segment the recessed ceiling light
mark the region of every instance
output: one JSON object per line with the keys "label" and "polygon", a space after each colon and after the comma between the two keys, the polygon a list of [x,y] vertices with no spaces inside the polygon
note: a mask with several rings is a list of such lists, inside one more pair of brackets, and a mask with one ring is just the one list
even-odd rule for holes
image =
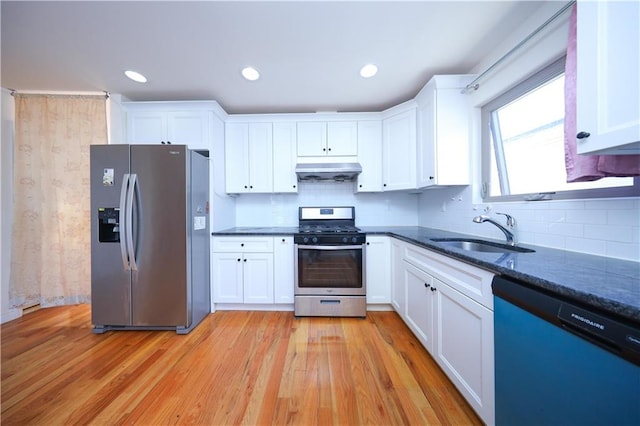
{"label": "recessed ceiling light", "polygon": [[129,70],[128,70],[124,72],[127,77],[134,81],[141,83],[145,83],[147,82],[147,78],[143,75],[137,72]]}
{"label": "recessed ceiling light", "polygon": [[242,76],[246,79],[250,81],[254,81],[258,79],[259,79],[260,75],[258,71],[255,68],[251,67],[246,67],[242,69]]}
{"label": "recessed ceiling light", "polygon": [[368,64],[364,66],[363,66],[360,71],[360,75],[364,78],[368,78],[372,77],[377,74],[378,68],[376,65],[372,64]]}

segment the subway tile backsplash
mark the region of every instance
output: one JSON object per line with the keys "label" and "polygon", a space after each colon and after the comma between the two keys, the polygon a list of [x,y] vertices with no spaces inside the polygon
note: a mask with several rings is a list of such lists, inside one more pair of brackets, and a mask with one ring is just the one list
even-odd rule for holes
{"label": "subway tile backsplash", "polygon": [[[356,224],[360,226],[424,226],[502,240],[505,236],[493,225],[472,223],[472,217],[482,213],[489,205],[492,216],[497,212],[505,212],[514,216],[518,222],[517,233],[519,243],[537,245],[636,261],[640,261],[640,198],[578,201],[552,201],[473,204],[471,187],[442,188],[427,190],[419,194],[395,192],[354,194],[354,183],[300,183],[299,194],[253,194],[241,195],[236,198],[236,226],[297,226],[298,206],[351,205],[356,206]],[[503,216],[497,216],[497,221],[504,222]]]}
{"label": "subway tile backsplash", "polygon": [[[487,205],[491,207],[490,215],[496,212],[505,212],[514,216],[518,224],[517,231],[519,242],[629,260],[640,261],[640,198],[625,199],[527,202],[519,202],[480,204],[473,205],[471,201],[472,196],[470,188],[449,188],[436,191],[426,191],[420,195],[419,208],[419,225],[499,239],[504,237],[496,227],[489,225],[472,223],[472,217],[483,212]],[[497,216],[500,222],[504,221],[503,217]]]}

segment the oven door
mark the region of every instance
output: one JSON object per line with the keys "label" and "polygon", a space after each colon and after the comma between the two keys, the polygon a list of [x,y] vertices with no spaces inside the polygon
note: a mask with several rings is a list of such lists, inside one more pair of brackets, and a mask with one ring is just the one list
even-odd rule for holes
{"label": "oven door", "polygon": [[364,272],[365,261],[364,252],[364,245],[337,246],[307,245],[295,245],[295,252],[296,259],[295,266],[295,295],[366,295]]}

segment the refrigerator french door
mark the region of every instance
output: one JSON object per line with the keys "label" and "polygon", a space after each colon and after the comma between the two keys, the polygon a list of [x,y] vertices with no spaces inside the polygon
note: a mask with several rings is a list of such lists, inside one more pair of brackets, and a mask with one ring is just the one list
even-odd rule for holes
{"label": "refrigerator french door", "polygon": [[93,145],[91,149],[91,207],[92,229],[91,261],[92,269],[92,322],[96,333],[117,329],[174,329],[179,333],[187,333],[210,312],[209,282],[208,158],[182,145]]}

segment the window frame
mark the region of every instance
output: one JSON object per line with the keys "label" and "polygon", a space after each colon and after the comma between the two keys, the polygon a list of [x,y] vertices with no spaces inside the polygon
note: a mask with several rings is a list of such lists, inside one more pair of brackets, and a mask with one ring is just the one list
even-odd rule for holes
{"label": "window frame", "polygon": [[[495,125],[490,114],[495,110],[519,98],[525,94],[545,84],[565,72],[565,55],[556,60],[505,91],[481,107],[481,189],[481,195],[484,202],[517,201],[570,200],[598,198],[624,198],[640,196],[640,177],[633,177],[633,185],[624,187],[617,187],[567,190],[552,192],[546,192],[492,196],[488,194],[492,171],[491,128]],[[497,171],[501,192],[510,191],[506,167],[498,167]],[[494,150],[496,154],[496,163],[505,162],[502,145],[496,139]],[[500,178],[501,173],[504,177]]]}

